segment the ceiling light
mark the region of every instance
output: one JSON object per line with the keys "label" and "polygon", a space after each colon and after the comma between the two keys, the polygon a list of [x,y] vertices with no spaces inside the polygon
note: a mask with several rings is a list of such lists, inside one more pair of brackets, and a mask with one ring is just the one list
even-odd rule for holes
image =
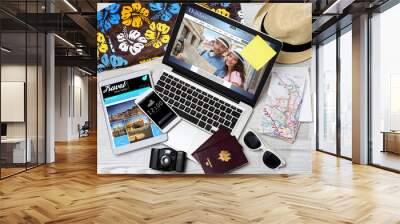
{"label": "ceiling light", "polygon": [[64,0],[64,1],[73,11],[78,12],[78,11],[68,0]]}
{"label": "ceiling light", "polygon": [[85,70],[78,67],[78,71],[79,70],[84,73],[90,76],[93,75],[91,73]]}
{"label": "ceiling light", "polygon": [[58,39],[62,41],[66,44],[72,47],[73,48],[75,48],[75,45],[65,39],[60,36],[56,34],[53,35],[58,38]]}
{"label": "ceiling light", "polygon": [[7,53],[10,53],[12,51],[6,48],[2,47],[0,48],[2,52],[3,51]]}
{"label": "ceiling light", "polygon": [[325,10],[324,11],[322,14],[326,15],[327,14],[342,14],[344,9],[346,8],[354,2],[356,0],[337,0]]}

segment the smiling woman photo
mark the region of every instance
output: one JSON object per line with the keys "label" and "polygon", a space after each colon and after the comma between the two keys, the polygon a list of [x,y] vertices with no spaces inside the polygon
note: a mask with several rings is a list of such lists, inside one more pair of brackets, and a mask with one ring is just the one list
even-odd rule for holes
{"label": "smiling woman photo", "polygon": [[244,61],[243,57],[240,55],[239,51],[235,49],[235,50],[230,51],[225,58],[225,69],[226,73],[224,77],[224,81],[225,80],[236,86],[240,88],[243,88],[245,80]]}

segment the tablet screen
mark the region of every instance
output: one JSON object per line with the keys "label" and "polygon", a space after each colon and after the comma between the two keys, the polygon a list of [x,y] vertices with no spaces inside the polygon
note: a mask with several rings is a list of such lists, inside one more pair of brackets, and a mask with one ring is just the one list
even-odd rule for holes
{"label": "tablet screen", "polygon": [[102,86],[101,88],[105,109],[106,107],[107,116],[112,134],[113,143],[117,148],[146,139],[161,135],[163,135],[161,131],[135,103],[135,99],[151,87],[150,75],[146,74],[138,77]]}

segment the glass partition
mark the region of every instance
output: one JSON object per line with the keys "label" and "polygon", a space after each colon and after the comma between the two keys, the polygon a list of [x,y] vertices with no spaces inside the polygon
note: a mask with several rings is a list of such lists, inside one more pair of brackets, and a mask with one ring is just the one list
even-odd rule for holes
{"label": "glass partition", "polygon": [[31,146],[29,142],[27,146],[27,135],[26,114],[25,107],[26,109],[27,71],[27,41],[26,32],[2,32],[1,37],[1,46],[3,50],[1,52],[1,90],[1,104],[0,108],[1,114],[2,133],[1,146],[1,162],[2,160],[1,172],[2,178],[26,170],[26,162],[31,162],[31,150],[25,150]]}
{"label": "glass partition", "polygon": [[370,105],[370,123],[371,149],[370,154],[372,164],[395,170],[400,171],[400,102],[399,98],[400,94],[400,66],[398,54],[400,50],[399,40],[400,34],[397,29],[392,28],[397,27],[400,20],[400,4],[398,4],[382,13],[374,14],[371,20],[371,61],[371,65],[372,69],[370,83],[371,88]]}
{"label": "glass partition", "polygon": [[318,50],[318,109],[317,107],[318,113],[318,149],[327,152],[336,154],[336,127],[336,81],[336,76],[337,78],[336,69],[336,36],[333,36],[323,43],[319,45]]}
{"label": "glass partition", "polygon": [[1,96],[0,99],[1,142],[0,147],[0,179],[27,170],[45,162],[45,93],[46,89],[45,82],[45,61],[46,57],[45,46],[46,42],[45,35],[25,22],[27,13],[37,13],[43,10],[44,1],[0,1],[0,40],[0,83]]}
{"label": "glass partition", "polygon": [[352,31],[351,25],[343,30],[340,39],[340,99],[340,154],[345,157],[352,158]]}

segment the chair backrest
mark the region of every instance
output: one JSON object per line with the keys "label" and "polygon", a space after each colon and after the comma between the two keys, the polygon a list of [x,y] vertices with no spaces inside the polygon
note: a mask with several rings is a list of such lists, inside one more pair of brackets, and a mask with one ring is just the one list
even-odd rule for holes
{"label": "chair backrest", "polygon": [[89,129],[90,125],[89,127],[89,121],[85,121],[84,126],[83,124],[82,129]]}

